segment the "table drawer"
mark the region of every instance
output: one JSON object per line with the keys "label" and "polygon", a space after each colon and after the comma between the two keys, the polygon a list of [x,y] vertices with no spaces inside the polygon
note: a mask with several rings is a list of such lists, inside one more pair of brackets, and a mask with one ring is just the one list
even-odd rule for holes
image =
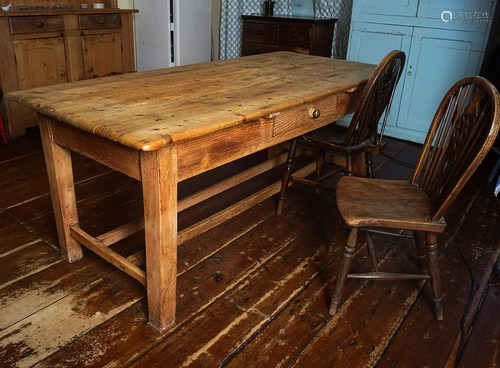
{"label": "table drawer", "polygon": [[274,39],[275,26],[271,24],[253,23],[249,23],[245,22],[244,27],[244,37],[245,41],[262,42],[266,42],[273,43]]}
{"label": "table drawer", "polygon": [[85,30],[94,29],[118,29],[122,27],[121,18],[120,14],[95,14],[91,15],[79,15],[79,29],[87,29]]}
{"label": "table drawer", "polygon": [[311,27],[299,27],[287,26],[279,25],[278,29],[276,41],[279,44],[292,46],[307,47],[311,44]]}
{"label": "table drawer", "polygon": [[10,17],[9,19],[11,31],[11,34],[36,33],[43,32],[64,31],[64,25],[62,16],[58,15],[54,15],[52,16],[38,16],[16,17]]}

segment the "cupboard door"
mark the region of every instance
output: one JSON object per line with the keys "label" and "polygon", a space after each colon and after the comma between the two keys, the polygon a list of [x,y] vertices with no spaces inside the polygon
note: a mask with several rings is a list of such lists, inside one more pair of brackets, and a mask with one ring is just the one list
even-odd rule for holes
{"label": "cupboard door", "polygon": [[399,137],[423,142],[431,122],[439,104],[445,94],[454,83],[467,76],[474,75],[478,72],[481,55],[482,39],[480,35],[469,32],[416,28],[413,34],[413,40],[409,57],[407,63],[405,82],[397,124],[398,128],[406,129],[401,133],[407,135]]}
{"label": "cupboard door", "polygon": [[[455,22],[455,20],[479,20],[477,21],[488,20],[482,23],[486,29],[487,21],[492,21],[492,17],[491,10],[493,1],[489,0],[420,0],[418,8],[418,17],[440,19],[443,11],[451,12],[451,16]],[[449,14],[444,18],[449,20]]]}
{"label": "cupboard door", "polygon": [[116,74],[124,73],[122,55],[122,44],[121,35],[118,33],[105,33],[103,34],[82,34],[82,40],[84,71],[85,79],[101,77]]}
{"label": "cupboard door", "polygon": [[[14,53],[16,59],[17,75],[20,89],[27,89],[68,82],[65,55],[64,40],[60,37],[50,38],[15,40],[13,41]],[[32,109],[23,108],[24,122],[24,127],[36,126],[38,124],[36,114]]]}
{"label": "cupboard door", "polygon": [[418,0],[393,0],[389,1],[385,0],[355,0],[353,7],[353,13],[371,14],[390,15],[407,16],[412,17],[416,16],[417,10]]}
{"label": "cupboard door", "polygon": [[[407,58],[410,51],[410,47],[413,30],[413,27],[396,26],[357,22],[353,22],[353,27],[350,38],[348,54],[348,60],[374,64],[378,64],[386,54],[393,50],[400,50],[405,52]],[[403,90],[406,68],[403,73],[396,89],[390,113],[387,122],[387,126],[396,126],[401,96]]]}
{"label": "cupboard door", "polygon": [[13,41],[14,49],[17,65],[17,71],[20,89],[26,89],[68,82],[67,75],[64,44],[64,40],[60,37],[55,38],[29,39]]}

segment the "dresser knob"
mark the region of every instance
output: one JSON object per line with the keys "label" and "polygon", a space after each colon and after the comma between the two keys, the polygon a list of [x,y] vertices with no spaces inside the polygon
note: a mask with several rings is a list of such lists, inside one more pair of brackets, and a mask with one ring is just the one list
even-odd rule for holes
{"label": "dresser knob", "polygon": [[291,38],[296,38],[297,36],[297,34],[295,33],[291,33],[290,37],[291,35]]}
{"label": "dresser knob", "polygon": [[61,77],[66,77],[67,76],[67,72],[65,71],[61,71],[60,73]]}
{"label": "dresser knob", "polygon": [[106,19],[104,18],[100,18],[99,20],[99,24],[103,25],[106,24]]}
{"label": "dresser knob", "polygon": [[257,30],[256,33],[258,35],[262,35],[263,33],[263,31],[261,30]]}
{"label": "dresser knob", "polygon": [[37,27],[39,28],[43,28],[45,25],[46,24],[42,21],[38,21],[36,24]]}
{"label": "dresser knob", "polygon": [[309,116],[314,119],[316,119],[320,117],[320,110],[318,109],[311,108],[309,111]]}
{"label": "dresser knob", "polygon": [[94,70],[94,68],[92,67],[88,67],[87,70],[88,73],[92,73]]}

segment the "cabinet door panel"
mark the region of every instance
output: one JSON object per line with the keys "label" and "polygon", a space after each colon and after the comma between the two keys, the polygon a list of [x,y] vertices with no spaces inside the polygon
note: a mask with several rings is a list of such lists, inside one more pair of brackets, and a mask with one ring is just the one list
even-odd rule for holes
{"label": "cabinet door panel", "polygon": [[417,12],[417,8],[418,0],[394,0],[390,1],[384,0],[359,0],[354,2],[353,13],[376,14],[388,15],[411,16],[416,16]]}
{"label": "cabinet door panel", "polygon": [[[348,56],[348,60],[356,61],[373,64],[378,64],[386,54],[393,50],[401,50],[405,52],[407,57],[410,50],[410,46],[413,29],[412,27],[395,26],[354,22],[349,45]],[[403,70],[403,74],[397,87],[387,123],[388,126],[396,126],[401,96],[404,85],[405,70]]]}
{"label": "cabinet door panel", "polygon": [[14,47],[14,51],[17,63],[17,71],[20,89],[26,89],[68,82],[67,81],[66,62],[65,58],[64,41],[61,37],[55,38],[35,39],[19,40],[13,41]]}
{"label": "cabinet door panel", "polygon": [[85,78],[92,78],[103,77],[112,74],[123,73],[122,46],[121,35],[118,33],[109,33],[105,34],[83,34],[82,39],[84,70]]}
{"label": "cabinet door panel", "polygon": [[475,49],[477,35],[469,32],[461,32],[427,29],[415,29],[411,51],[408,61],[405,88],[403,92],[397,127],[415,131],[410,132],[414,140],[423,141],[439,104],[445,94],[453,84],[463,77],[477,74],[481,52]]}
{"label": "cabinet door panel", "polygon": [[[440,19],[442,11],[448,11],[452,13],[453,20],[462,19],[487,19],[492,20],[491,13],[492,1],[490,0],[421,0],[418,9],[418,17],[431,18]],[[483,12],[487,12],[489,14],[483,14]],[[465,14],[466,12],[470,12],[470,14]]]}
{"label": "cabinet door panel", "polygon": [[[14,51],[16,62],[18,80],[20,89],[27,89],[68,82],[67,76],[64,43],[62,38],[58,37],[56,38],[35,39],[17,40],[13,41]],[[34,126],[38,124],[36,114],[32,109],[23,108],[24,121],[23,123],[24,127]]]}

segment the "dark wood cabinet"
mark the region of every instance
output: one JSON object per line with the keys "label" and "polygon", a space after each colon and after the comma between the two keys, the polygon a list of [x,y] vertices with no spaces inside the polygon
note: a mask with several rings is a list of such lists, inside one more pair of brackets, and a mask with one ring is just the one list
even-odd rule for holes
{"label": "dark wood cabinet", "polygon": [[295,17],[279,16],[245,15],[241,17],[244,19],[243,34],[243,56],[258,54],[276,51],[290,51],[307,54],[330,57],[331,55],[334,27],[337,19],[299,18]]}

